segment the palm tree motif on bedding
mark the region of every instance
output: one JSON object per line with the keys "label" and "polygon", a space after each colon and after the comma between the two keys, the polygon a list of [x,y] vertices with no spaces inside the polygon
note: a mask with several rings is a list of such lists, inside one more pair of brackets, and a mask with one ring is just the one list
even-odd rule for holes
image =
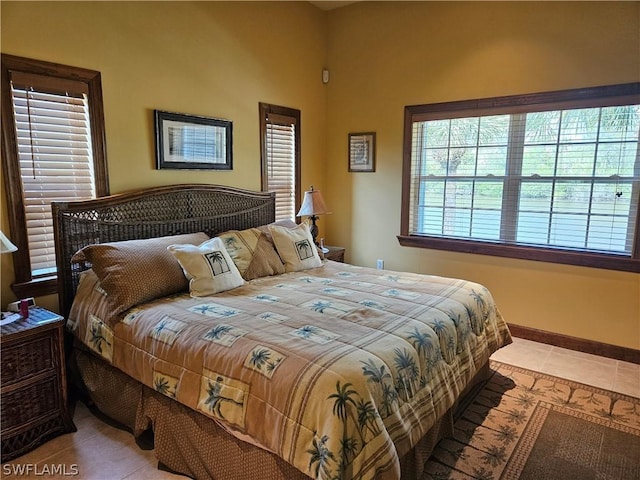
{"label": "palm tree motif on bedding", "polygon": [[204,256],[208,263],[212,272],[213,276],[221,275],[230,271],[230,268],[222,252],[217,250],[216,251],[205,253]]}
{"label": "palm tree motif on bedding", "polygon": [[246,401],[249,390],[249,385],[245,383],[235,379],[228,378],[216,372],[204,368],[202,373],[199,398],[197,409],[211,417],[217,418],[238,426],[244,428],[246,408]]}
{"label": "palm tree motif on bedding", "polygon": [[237,340],[247,334],[248,330],[222,323],[214,326],[202,337],[205,340],[209,341],[228,347],[232,346]]}
{"label": "palm tree motif on bedding", "polygon": [[300,260],[303,261],[309,258],[313,258],[313,249],[310,243],[307,239],[304,239],[299,241],[295,242],[295,249],[297,253]]}
{"label": "palm tree motif on bedding", "polygon": [[374,385],[381,401],[376,405],[371,400],[363,399],[350,383],[343,383],[337,381],[334,392],[327,396],[327,400],[333,402],[333,414],[342,425],[342,435],[338,443],[340,450],[332,450],[329,444],[330,436],[318,432],[307,452],[309,456],[308,471],[316,475],[321,472],[328,478],[342,478],[346,470],[355,457],[359,455],[369,442],[379,434],[383,427],[383,419],[397,412],[401,405],[409,401],[427,383],[427,379],[421,375],[417,357],[421,356],[432,360],[434,368],[443,359],[436,347],[431,344],[432,332],[415,328],[406,336],[415,348],[414,353],[406,349],[395,348],[393,354],[393,361],[390,366],[380,363],[378,359],[369,358],[361,362],[361,371],[367,382]]}
{"label": "palm tree motif on bedding", "polygon": [[94,315],[90,313],[89,327],[86,331],[86,344],[88,345],[101,356],[110,362],[112,361],[113,349],[113,332],[110,327],[100,319]]}
{"label": "palm tree motif on bedding", "polygon": [[235,316],[244,312],[238,309],[232,308],[224,305],[212,303],[207,303],[198,305],[188,308],[188,310],[202,315],[219,318],[227,318]]}
{"label": "palm tree motif on bedding", "polygon": [[155,390],[162,394],[171,398],[176,398],[176,394],[178,389],[178,378],[159,372],[154,370],[153,375],[153,385]]}
{"label": "palm tree motif on bedding", "polygon": [[183,329],[188,325],[181,321],[174,319],[169,316],[164,316],[152,329],[149,333],[149,337],[166,344],[172,345],[180,334]]}
{"label": "palm tree motif on bedding", "polygon": [[276,369],[286,357],[286,356],[271,348],[259,345],[253,349],[245,359],[244,366],[260,373],[268,378],[272,377]]}

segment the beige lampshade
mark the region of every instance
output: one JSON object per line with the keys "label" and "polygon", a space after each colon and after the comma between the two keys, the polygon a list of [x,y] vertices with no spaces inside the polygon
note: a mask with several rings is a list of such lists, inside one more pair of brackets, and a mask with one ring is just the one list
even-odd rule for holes
{"label": "beige lampshade", "polygon": [[314,190],[313,186],[311,186],[310,190],[305,192],[301,208],[300,209],[297,214],[298,217],[326,214],[330,213],[327,208],[321,193],[319,190]]}
{"label": "beige lampshade", "polygon": [[17,250],[17,248],[0,230],[0,254],[8,253],[13,252]]}

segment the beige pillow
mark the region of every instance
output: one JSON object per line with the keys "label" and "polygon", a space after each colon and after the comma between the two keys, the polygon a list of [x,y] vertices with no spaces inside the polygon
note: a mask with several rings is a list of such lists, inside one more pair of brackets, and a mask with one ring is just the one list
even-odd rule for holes
{"label": "beige pillow", "polygon": [[114,315],[121,313],[136,305],[161,297],[188,290],[188,283],[179,264],[167,250],[168,245],[179,243],[200,244],[209,238],[204,232],[190,234],[169,236],[164,237],[89,245],[81,250],[81,254],[90,264],[107,296],[109,303]]}
{"label": "beige pillow", "polygon": [[248,281],[253,279],[271,275],[280,274],[285,272],[284,266],[280,258],[270,237],[257,228],[251,228],[240,231],[229,231],[219,235],[223,241],[226,249],[244,279]]}
{"label": "beige pillow", "polygon": [[172,245],[167,248],[175,257],[181,265],[185,275],[189,280],[189,289],[192,297],[199,297],[211,295],[232,289],[243,285],[244,281],[232,259],[227,252],[221,239],[217,237],[205,242],[198,246],[190,245]]}
{"label": "beige pillow", "polygon": [[[291,229],[296,227],[297,229],[298,225],[295,221],[288,219],[276,221],[270,224],[257,227],[267,238],[269,242],[273,244],[273,239],[271,233],[269,229],[270,226],[279,226]],[[320,247],[316,246],[320,260],[325,258],[324,253]],[[308,227],[309,223],[306,222]]]}
{"label": "beige pillow", "polygon": [[322,262],[312,238],[309,228],[306,224],[301,224],[293,228],[288,228],[276,225],[269,225],[269,229],[278,253],[283,261],[287,272],[297,271],[322,266]]}

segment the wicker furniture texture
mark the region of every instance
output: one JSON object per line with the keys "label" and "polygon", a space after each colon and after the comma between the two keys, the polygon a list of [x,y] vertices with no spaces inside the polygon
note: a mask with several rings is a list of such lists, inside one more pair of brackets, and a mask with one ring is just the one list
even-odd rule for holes
{"label": "wicker furniture texture", "polygon": [[0,338],[2,353],[1,384],[1,450],[2,462],[18,457],[53,437],[76,430],[67,409],[67,392],[63,342],[63,333],[64,319],[56,315],[52,320],[40,323],[34,316],[40,308],[35,306],[31,317],[0,327]]}
{"label": "wicker furniture texture", "polygon": [[324,258],[338,262],[344,262],[345,248],[341,247],[331,246],[325,246],[329,251],[323,255],[326,257]]}

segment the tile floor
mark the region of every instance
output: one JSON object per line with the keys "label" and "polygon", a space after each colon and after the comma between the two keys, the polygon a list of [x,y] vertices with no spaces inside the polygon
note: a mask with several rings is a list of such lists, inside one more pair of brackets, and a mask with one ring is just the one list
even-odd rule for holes
{"label": "tile floor", "polygon": [[[43,478],[42,471],[45,465],[66,465],[68,472],[72,465],[77,465],[78,475],[74,478],[97,480],[153,480],[184,479],[184,477],[157,470],[157,464],[153,451],[144,451],[137,446],[129,433],[107,425],[93,416],[82,403],[78,402],[74,410],[74,421],[78,429],[75,433],[63,435],[48,442],[31,452],[2,466],[0,477],[20,479],[31,478]],[[492,358],[502,362],[546,373],[640,398],[640,365],[618,361],[521,339],[515,338],[514,343],[495,353]],[[12,466],[21,466],[38,465],[40,475],[8,475]],[[63,475],[59,478],[70,478]]]}
{"label": "tile floor", "polygon": [[518,338],[514,338],[514,343],[496,352],[491,358],[495,360],[567,379],[640,398],[640,365],[636,364],[593,355]]}

